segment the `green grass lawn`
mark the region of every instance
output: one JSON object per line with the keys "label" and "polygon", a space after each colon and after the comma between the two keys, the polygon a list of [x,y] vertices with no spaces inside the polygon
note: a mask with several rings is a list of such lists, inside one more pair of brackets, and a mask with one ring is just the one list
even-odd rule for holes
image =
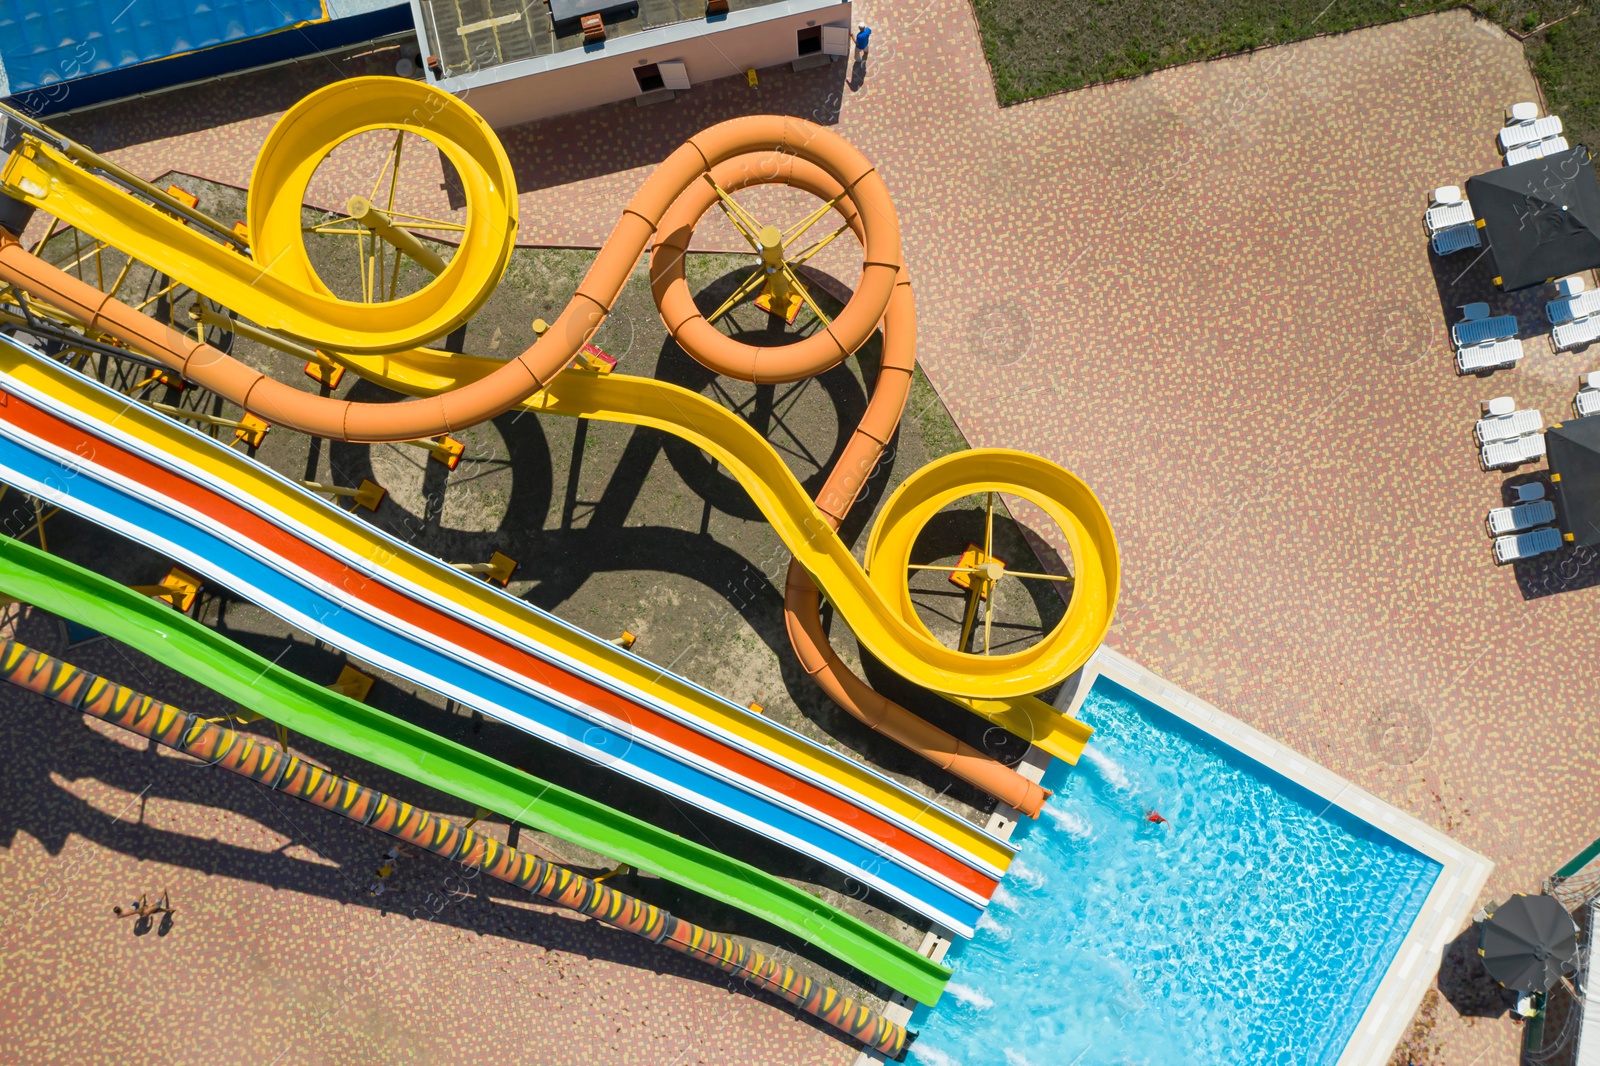
{"label": "green grass lawn", "polygon": [[[1460,0],[1234,0],[973,0],[999,101],[1006,104],[1226,54],[1394,21],[1404,17],[1463,6]],[[1570,141],[1600,149],[1600,4],[1584,0],[1580,13],[1530,38],[1524,45],[1552,112],[1562,115]],[[1487,0],[1472,7],[1511,31],[1526,32],[1572,11],[1581,0]]]}

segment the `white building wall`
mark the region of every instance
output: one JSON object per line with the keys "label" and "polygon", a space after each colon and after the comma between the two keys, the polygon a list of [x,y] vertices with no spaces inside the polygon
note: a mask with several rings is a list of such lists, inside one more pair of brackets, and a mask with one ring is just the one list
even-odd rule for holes
{"label": "white building wall", "polygon": [[[435,82],[439,87],[464,99],[494,127],[504,127],[632,98],[640,95],[633,68],[651,63],[680,62],[686,65],[690,85],[790,62],[798,57],[797,32],[811,26],[850,26],[851,4],[825,0],[788,0],[732,13],[717,21],[696,20],[609,39],[597,50],[574,49]],[[425,55],[430,53],[426,29],[418,19],[419,42]]]}

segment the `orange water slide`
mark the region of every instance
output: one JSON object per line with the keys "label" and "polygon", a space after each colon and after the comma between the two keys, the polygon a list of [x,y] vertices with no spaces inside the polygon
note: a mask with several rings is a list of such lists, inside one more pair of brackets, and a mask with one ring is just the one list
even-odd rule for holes
{"label": "orange water slide", "polygon": [[845,309],[828,327],[798,343],[787,358],[831,366],[861,346],[875,330],[889,302],[902,261],[896,214],[884,183],[868,161],[842,138],[801,120],[772,116],[751,116],[727,121],[696,135],[661,163],[628,205],[570,302],[542,338],[493,374],[440,395],[392,403],[355,402],[310,394],[266,375],[215,348],[164,327],[61,271],[47,270],[12,237],[0,239],[0,278],[95,328],[120,336],[133,349],[168,364],[191,380],[274,424],[332,439],[368,442],[414,440],[464,428],[494,418],[545,386],[568,365],[601,324],[673,202],[717,164],[748,154],[776,151],[812,161],[849,190],[860,219],[865,258],[860,286]]}

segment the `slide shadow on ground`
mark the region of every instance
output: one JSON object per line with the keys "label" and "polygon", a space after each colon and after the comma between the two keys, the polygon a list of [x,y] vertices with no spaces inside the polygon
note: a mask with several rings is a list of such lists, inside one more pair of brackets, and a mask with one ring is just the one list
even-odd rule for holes
{"label": "slide shadow on ground", "polygon": [[[422,920],[727,987],[728,975],[597,922],[578,923],[536,911],[495,905],[495,900],[538,900],[510,885],[479,876],[464,879],[458,866],[424,853],[407,854],[381,898],[366,891],[393,840],[237,776],[143,743],[128,733],[131,747],[84,723],[82,718],[38,696],[8,686],[0,687],[0,747],[11,770],[0,783],[0,846],[11,847],[19,831],[35,838],[50,854],[59,854],[72,835],[134,858],[279,888],[382,911],[396,920]],[[63,650],[54,619],[36,611],[17,638],[186,708],[221,713],[218,698],[140,653],[105,639]],[[778,945],[869,988],[876,983],[758,919],[659,879],[634,876],[613,879],[613,885],[715,930]],[[255,822],[287,841],[277,850],[263,851],[160,829],[142,822],[148,803],[163,800],[219,808]],[[323,766],[463,823],[474,813],[457,799],[298,736],[293,749]],[[299,642],[279,651],[280,661],[316,676],[334,671],[339,658]],[[58,783],[93,779],[118,790],[114,811],[89,803]],[[461,734],[470,725],[413,700],[410,717],[431,718],[441,732]],[[527,737],[486,722],[480,748],[521,748]],[[759,860],[750,848],[771,849],[765,841],[708,840],[721,849]],[[405,703],[408,695],[379,685],[373,703]],[[703,815],[669,828],[687,835],[708,836],[691,822],[716,823]],[[314,851],[324,862],[308,862],[286,853],[291,843]],[[149,890],[155,899],[163,886],[129,885],[128,898]],[[173,927],[182,930],[184,899],[178,896]],[[525,751],[543,773],[552,770],[549,760]],[[257,723],[246,730],[270,737],[271,723]],[[236,631],[232,638],[251,636],[266,650],[274,641]],[[24,908],[49,903],[42,899],[24,901]],[[128,900],[106,899],[109,909]]]}

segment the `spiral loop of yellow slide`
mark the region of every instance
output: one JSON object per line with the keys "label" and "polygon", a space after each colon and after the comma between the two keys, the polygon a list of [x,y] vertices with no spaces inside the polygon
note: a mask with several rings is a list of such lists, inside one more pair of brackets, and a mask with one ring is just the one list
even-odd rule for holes
{"label": "spiral loop of yellow slide", "polygon": [[[99,177],[44,141],[28,137],[4,165],[4,189],[252,320],[310,342],[379,384],[422,399],[387,405],[352,404],[248,377],[242,365],[194,341],[176,362],[187,377],[283,426],[359,440],[391,440],[460,428],[518,405],[536,411],[655,427],[689,441],[719,461],[738,480],[861,643],[891,669],[928,689],[975,703],[1024,697],[1050,688],[1083,665],[1105,637],[1117,597],[1120,559],[1104,508],[1080,478],[1041,458],[1003,449],[975,449],[946,457],[913,474],[891,495],[873,529],[864,570],[770,444],[738,416],[705,396],[653,379],[564,368],[603,320],[674,200],[718,164],[776,150],[814,162],[840,183],[861,221],[862,280],[836,319],[789,349],[850,355],[876,330],[902,271],[898,223],[884,183],[871,164],[837,134],[802,120],[762,116],[735,119],[698,134],[661,164],[640,189],[552,330],[529,350],[511,361],[449,355],[419,347],[469,319],[498,283],[514,246],[517,202],[511,166],[496,135],[466,104],[416,81],[358,77],[320,89],[285,114],[269,135],[254,171],[248,202],[253,254],[249,258]],[[463,241],[444,272],[415,294],[377,305],[340,300],[317,278],[301,242],[301,204],[315,167],[343,140],[373,129],[412,131],[438,147],[461,176],[469,210]],[[1033,502],[1064,531],[1074,562],[1076,584],[1065,616],[1038,644],[1014,654],[985,656],[951,650],[933,637],[912,606],[906,576],[914,538],[934,512],[961,498],[991,490]],[[666,323],[693,356],[694,331]],[[160,347],[146,335],[138,349]]]}
{"label": "spiral loop of yellow slide", "polygon": [[[5,169],[7,191],[181,281],[254,322],[327,349],[365,353],[401,351],[435,341],[468,320],[498,285],[516,241],[517,201],[512,168],[499,139],[483,119],[459,101],[418,82],[394,78],[357,78],[337,82],[302,99],[277,122],[259,154],[248,192],[247,220],[252,254],[249,259],[168,213],[153,209],[86,169],[51,144],[26,138]],[[311,266],[302,237],[302,207],[313,172],[337,146],[361,134],[379,130],[408,132],[428,140],[456,167],[470,208],[458,251],[441,275],[413,294],[389,302],[361,303],[335,298]]]}
{"label": "spiral loop of yellow slide", "polygon": [[[453,97],[406,79],[382,79],[385,91],[373,93],[368,79],[347,79],[313,93],[287,112],[273,128],[259,153],[248,188],[247,215],[252,257],[273,281],[271,298],[261,302],[246,295],[205,289],[208,296],[264,325],[307,339],[318,346],[353,352],[393,352],[420,346],[447,334],[470,318],[494,290],[508,265],[517,234],[518,204],[512,167],[499,139],[481,117]],[[375,304],[341,300],[323,283],[310,262],[302,236],[302,205],[315,170],[337,146],[361,134],[380,130],[409,132],[430,141],[456,169],[469,207],[458,249],[441,274],[415,294]],[[280,284],[296,295],[284,300]]]}

